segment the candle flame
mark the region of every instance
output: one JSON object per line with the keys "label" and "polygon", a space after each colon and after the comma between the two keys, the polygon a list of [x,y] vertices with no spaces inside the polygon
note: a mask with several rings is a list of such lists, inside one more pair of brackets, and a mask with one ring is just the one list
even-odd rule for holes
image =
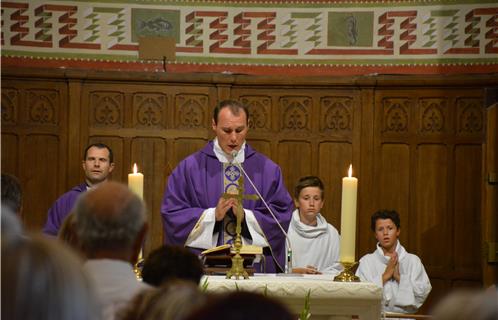
{"label": "candle flame", "polygon": [[134,163],[133,168],[133,173],[136,174],[137,174],[138,170],[137,165],[138,164]]}
{"label": "candle flame", "polygon": [[352,164],[350,164],[348,171],[348,177],[351,178],[352,176]]}

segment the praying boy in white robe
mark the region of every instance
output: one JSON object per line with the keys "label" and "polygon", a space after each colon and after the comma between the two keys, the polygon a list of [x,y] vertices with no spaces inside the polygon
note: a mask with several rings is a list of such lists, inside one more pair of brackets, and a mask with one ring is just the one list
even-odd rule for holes
{"label": "praying boy in white robe", "polygon": [[367,254],[360,259],[359,265],[356,275],[360,277],[361,281],[372,282],[383,288],[383,308],[385,312],[406,313],[414,313],[418,310],[425,300],[432,288],[428,277],[421,261],[416,255],[408,253],[400,243],[398,239],[400,232],[400,218],[396,211],[381,210],[373,214],[371,218],[371,228],[374,233],[377,240],[377,248],[372,254]]}
{"label": "praying boy in white robe", "polygon": [[293,213],[289,227],[288,235],[292,251],[292,272],[306,274],[337,274],[342,269],[337,262],[339,258],[340,239],[337,231],[332,225],[328,224],[326,220],[320,213],[324,203],[323,195],[324,191],[324,187],[322,182],[318,177],[312,176],[308,176],[300,179],[295,189],[294,201],[296,208]]}

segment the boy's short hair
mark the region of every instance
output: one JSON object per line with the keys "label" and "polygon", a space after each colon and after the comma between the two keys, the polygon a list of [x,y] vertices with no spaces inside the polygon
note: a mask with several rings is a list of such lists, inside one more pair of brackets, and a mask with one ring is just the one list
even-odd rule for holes
{"label": "boy's short hair", "polygon": [[307,187],[318,187],[321,191],[321,196],[323,200],[324,194],[324,186],[322,182],[318,177],[314,176],[306,176],[301,178],[300,179],[295,188],[295,199],[299,199],[299,195],[302,190],[303,189]]}
{"label": "boy's short hair", "polygon": [[384,209],[376,212],[372,215],[371,220],[371,229],[374,233],[375,232],[376,222],[378,219],[391,219],[398,229],[400,228],[400,218],[398,213],[394,210],[388,210]]}

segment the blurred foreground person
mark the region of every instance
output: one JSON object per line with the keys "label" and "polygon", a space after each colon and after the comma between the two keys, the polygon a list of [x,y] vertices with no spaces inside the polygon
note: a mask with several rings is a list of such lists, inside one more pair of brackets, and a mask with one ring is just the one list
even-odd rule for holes
{"label": "blurred foreground person", "polygon": [[486,291],[474,289],[464,289],[450,293],[437,305],[432,313],[434,317],[434,320],[465,320],[469,319],[476,320],[494,320],[498,319],[498,294],[496,290],[488,290]]}
{"label": "blurred foreground person", "polygon": [[171,246],[165,245],[152,251],[145,260],[142,271],[142,278],[144,282],[154,286],[159,286],[175,279],[189,280],[195,284],[198,285],[203,274],[203,267],[198,257],[187,248],[179,246]]}
{"label": "blurred foreground person", "polygon": [[1,319],[18,320],[76,320],[101,319],[101,313],[88,280],[82,269],[81,262],[75,254],[68,248],[55,240],[33,235],[30,239],[25,238],[20,241],[6,245],[2,240],[1,285],[2,294],[1,299],[2,304],[1,313]]}
{"label": "blurred foreground person", "polygon": [[144,291],[138,295],[129,305],[123,317],[118,317],[122,320],[183,320],[190,314],[206,303],[206,296],[200,290],[198,286],[190,281],[175,280],[168,283],[160,287]]}
{"label": "blurred foreground person", "polygon": [[74,209],[75,219],[75,228],[80,248],[88,260],[84,263],[84,268],[88,273],[95,286],[97,296],[103,307],[104,320],[112,320],[120,309],[126,306],[132,298],[142,290],[150,288],[147,284],[137,280],[133,267],[136,263],[147,228],[145,217],[145,207],[141,199],[136,195],[125,185],[114,182],[104,183],[98,188],[90,190],[82,194]]}
{"label": "blurred foreground person", "polygon": [[297,316],[293,316],[287,308],[279,301],[273,298],[267,297],[257,293],[241,291],[237,291],[224,295],[214,296],[212,301],[210,301],[204,306],[193,313],[186,319],[191,320],[216,320],[220,319],[229,320],[272,320],[276,319],[283,320],[295,320]]}

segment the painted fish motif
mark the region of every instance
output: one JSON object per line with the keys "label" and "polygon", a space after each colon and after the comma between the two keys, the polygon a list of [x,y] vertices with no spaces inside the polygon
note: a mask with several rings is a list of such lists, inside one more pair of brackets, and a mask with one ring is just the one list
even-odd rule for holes
{"label": "painted fish motif", "polygon": [[155,19],[151,20],[144,21],[140,21],[139,29],[142,30],[146,30],[159,33],[159,32],[163,32],[171,30],[173,27],[171,23],[169,21],[162,17],[156,17]]}

